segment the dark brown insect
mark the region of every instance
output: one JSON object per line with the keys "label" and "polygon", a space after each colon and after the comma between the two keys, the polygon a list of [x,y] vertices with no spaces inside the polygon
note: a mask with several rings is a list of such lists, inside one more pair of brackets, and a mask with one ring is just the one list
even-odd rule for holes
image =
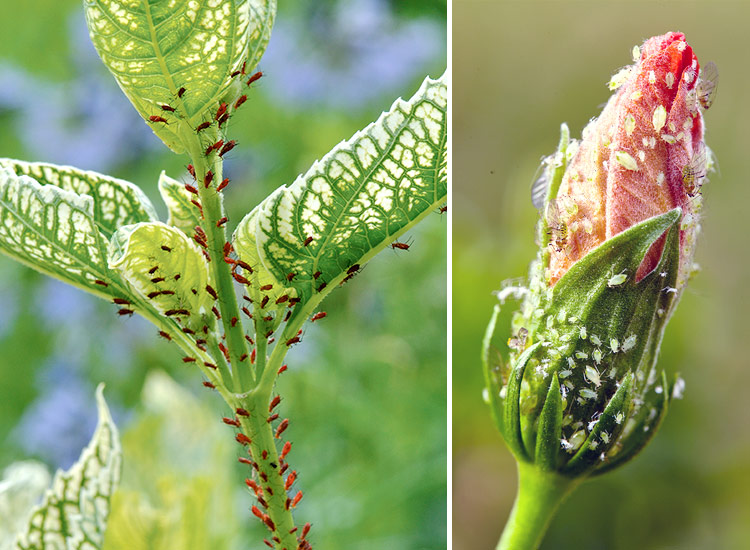
{"label": "dark brown insect", "polygon": [[290,346],[299,342],[300,342],[300,338],[299,336],[295,336],[286,341],[286,346]]}
{"label": "dark brown insect", "polygon": [[204,183],[205,189],[209,187],[213,179],[213,172],[209,170],[205,175],[204,178]]}
{"label": "dark brown insect", "polygon": [[308,236],[303,243],[303,246],[306,247],[313,242],[313,237],[312,236]]}
{"label": "dark brown insect", "polygon": [[263,450],[261,454],[262,461],[263,460],[267,460],[268,455],[268,451],[267,450]]}
{"label": "dark brown insect", "polygon": [[189,363],[196,362],[196,359],[193,357],[185,356],[187,357],[183,357],[182,360],[185,363]]}
{"label": "dark brown insect", "polygon": [[250,438],[248,437],[244,434],[240,432],[240,433],[236,434],[236,438],[235,436],[236,441],[243,445],[249,445],[251,442]]}
{"label": "dark brown insect", "polygon": [[218,295],[216,291],[210,285],[206,285],[205,289],[206,291],[210,296],[216,300],[217,298],[218,300]]}
{"label": "dark brown insect", "polygon": [[216,227],[220,227],[229,221],[227,217],[223,217],[217,221],[216,226]]}
{"label": "dark brown insect", "polygon": [[238,461],[241,463],[252,466],[253,462],[249,459],[244,457],[238,457]]}
{"label": "dark brown insect", "polygon": [[350,275],[351,275],[359,271],[360,269],[360,265],[358,264],[354,264],[347,270],[347,274]]}
{"label": "dark brown insect", "polygon": [[121,298],[113,298],[113,303],[119,305],[130,305],[131,303],[129,300]]}
{"label": "dark brown insect", "polygon": [[263,76],[263,72],[259,71],[254,74],[247,80],[246,85],[249,86],[251,85],[258,80]]}
{"label": "dark brown insect", "polygon": [[238,283],[246,285],[250,285],[252,283],[248,279],[234,272],[232,274],[233,277]]}
{"label": "dark brown insect", "polygon": [[409,250],[410,246],[410,244],[396,241],[396,242],[391,243],[391,245],[392,249]]}
{"label": "dark brown insect", "polygon": [[157,278],[152,278],[150,281],[155,284],[158,283],[162,282],[166,279],[163,277],[155,277]]}
{"label": "dark brown insect", "polygon": [[281,434],[287,429],[289,424],[289,420],[288,419],[284,419],[278,426],[275,433],[275,438],[280,438]]}
{"label": "dark brown insect", "polygon": [[247,100],[247,96],[245,95],[241,95],[237,100],[234,105],[234,109],[236,110],[237,109]]}
{"label": "dark brown insect", "polygon": [[313,275],[313,277],[316,281],[319,278],[322,273],[320,271],[316,271]]}
{"label": "dark brown insect", "polygon": [[327,316],[327,313],[325,312],[319,312],[317,313],[311,317],[311,322],[314,322],[323,318]]}
{"label": "dark brown insect", "polygon": [[164,312],[165,317],[166,316],[183,315],[189,315],[189,311],[185,309],[172,309]]}
{"label": "dark brown insect", "polygon": [[[266,515],[263,519],[263,520],[266,525],[272,532],[275,531],[275,524],[272,519],[268,516]],[[274,548],[273,544],[271,547]]]}
{"label": "dark brown insect", "polygon": [[217,110],[216,114],[215,115],[215,120],[218,120],[217,121],[226,113],[227,109],[227,104],[224,102],[222,102]]}
{"label": "dark brown insect", "polygon": [[236,414],[241,416],[248,417],[250,416],[249,412],[243,408],[237,408],[236,410]]}
{"label": "dark brown insect", "polygon": [[271,284],[267,284],[260,287],[261,292],[262,291],[268,291],[272,289],[273,287],[273,285]]}
{"label": "dark brown insect", "polygon": [[248,307],[243,306],[241,309],[241,310],[244,314],[250,318],[252,318],[252,314],[250,312],[247,308]]}
{"label": "dark brown insect", "polygon": [[281,401],[281,397],[277,394],[272,400],[269,405],[269,414]]}
{"label": "dark brown insect", "polygon": [[293,297],[295,298],[290,298],[289,303],[289,307],[291,307],[294,305],[295,305],[301,301],[301,298],[297,297]]}
{"label": "dark brown insect", "polygon": [[236,263],[238,266],[247,271],[250,273],[253,273],[253,270],[251,266],[245,262],[241,260],[237,260]]}
{"label": "dark brown insect", "polygon": [[179,99],[180,97],[181,99],[186,91],[185,87],[181,87],[178,91],[177,95],[178,95]]}
{"label": "dark brown insect", "polygon": [[439,214],[443,214],[443,213],[447,212],[448,206],[446,205],[439,207]]}
{"label": "dark brown insect", "polygon": [[193,194],[198,195],[198,190],[193,186],[189,184],[185,184],[185,189],[189,192]]}
{"label": "dark brown insect", "polygon": [[161,123],[168,124],[167,120],[161,116],[153,115],[149,117],[149,121],[153,123]]}
{"label": "dark brown insect", "polygon": [[135,312],[134,311],[133,309],[129,309],[123,308],[118,310],[118,315],[123,316],[127,315],[131,315]]}
{"label": "dark brown insect", "polygon": [[187,166],[187,170],[194,180],[196,179],[196,175],[194,167],[192,164],[188,164]]}
{"label": "dark brown insect", "polygon": [[261,309],[264,309],[268,303],[269,299],[269,296],[265,295],[263,298],[260,305]]}
{"label": "dark brown insect", "polygon": [[286,275],[286,279],[290,282],[296,277],[296,273],[292,272]]}
{"label": "dark brown insect", "polygon": [[161,105],[161,109],[168,112],[175,112],[176,110],[175,108],[167,104],[163,104],[165,105]]}
{"label": "dark brown insect", "polygon": [[212,311],[215,316],[218,320],[221,320],[221,316],[219,310],[214,306],[211,311]]}
{"label": "dark brown insect", "polygon": [[[182,330],[183,333],[191,335],[195,335],[195,331],[187,327],[182,328]],[[205,340],[202,342],[205,343]],[[199,343],[200,345],[200,342],[196,342]]]}
{"label": "dark brown insect", "polygon": [[158,335],[167,340],[171,340],[172,339],[170,335],[164,331],[159,331]]}
{"label": "dark brown insect", "polygon": [[94,283],[100,286],[106,287],[110,286],[105,281],[99,280],[98,279],[94,281]]}
{"label": "dark brown insect", "polygon": [[216,191],[219,192],[223,190],[229,183],[229,178],[225,178],[217,187]]}
{"label": "dark brown insect", "polygon": [[241,74],[241,72],[240,70],[236,70],[230,74],[230,78],[234,78],[239,75]]}
{"label": "dark brown insect", "polygon": [[289,464],[288,463],[284,463],[279,470],[279,474],[281,477],[285,473],[289,466]]}
{"label": "dark brown insect", "polygon": [[301,535],[301,539],[305,539],[306,536],[309,532],[311,528],[311,524],[309,523],[310,522],[306,523],[304,527]]}
{"label": "dark brown insect", "polygon": [[236,144],[236,140],[230,140],[230,141],[224,144],[219,153],[219,156],[222,157],[234,148]]}
{"label": "dark brown insect", "polygon": [[283,322],[287,322],[291,316],[292,311],[290,310],[288,310],[284,317]]}
{"label": "dark brown insect", "polygon": [[228,121],[229,117],[229,113],[225,113],[225,114],[221,116],[221,117],[218,121],[218,126],[220,127]]}
{"label": "dark brown insect", "polygon": [[240,427],[240,422],[237,418],[232,419],[227,417],[223,417],[222,420],[225,424],[237,427]]}
{"label": "dark brown insect", "polygon": [[289,297],[287,294],[280,296],[276,301],[275,303],[278,304],[284,303],[284,302],[288,301]]}
{"label": "dark brown insect", "polygon": [[163,245],[162,244],[161,249],[167,252],[171,252],[172,250],[171,248],[165,245]]}
{"label": "dark brown insect", "polygon": [[317,287],[317,291],[319,292],[323,292],[321,291],[326,288],[327,284],[328,283],[324,282]]}
{"label": "dark brown insect", "polygon": [[157,265],[148,270],[149,275],[150,274],[154,274],[157,271],[159,266]]}
{"label": "dark brown insect", "polygon": [[207,121],[205,121],[197,126],[196,129],[196,133],[198,133],[206,129],[211,126],[211,122]]}
{"label": "dark brown insect", "polygon": [[237,325],[238,319],[237,317],[232,317],[230,321],[230,325],[231,327],[235,327]]}

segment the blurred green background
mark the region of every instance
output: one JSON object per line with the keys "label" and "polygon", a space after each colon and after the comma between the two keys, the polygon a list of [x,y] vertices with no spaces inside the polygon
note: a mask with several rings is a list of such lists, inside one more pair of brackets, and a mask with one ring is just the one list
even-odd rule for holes
{"label": "blurred green background", "polygon": [[[446,547],[446,218],[435,214],[413,231],[410,251],[386,251],[324,304],[328,319],[307,328],[307,338],[288,355],[289,370],[278,383],[284,414],[290,416],[291,466],[299,471],[298,485],[306,494],[297,510],[298,522],[313,522],[311,540],[316,547],[358,549],[437,549]],[[181,363],[177,349],[157,338],[155,329],[139,318],[117,319],[115,308],[0,257],[0,470],[15,460],[34,456],[53,468],[70,466],[90,437],[95,423],[94,387],[106,381],[105,395],[126,443],[124,486],[116,512],[119,536],[107,540],[107,548],[146,548],[139,534],[158,525],[165,537],[148,548],[177,548],[176,532],[189,526],[197,533],[189,547],[209,550],[258,548],[265,531],[248,511],[252,500],[242,480],[248,473],[237,464],[233,432],[220,424],[224,409],[218,398],[202,388],[200,374]],[[426,75],[439,76],[446,66],[446,0],[422,0],[405,3],[394,0],[312,1],[282,2],[269,48],[259,67],[266,75],[231,124],[231,137],[240,144],[227,158],[225,172],[233,181],[226,194],[231,225],[280,184],[287,184],[335,145],[378,117],[399,96],[411,96]],[[139,184],[166,217],[155,186],[160,171],[183,178],[188,160],[166,151],[129,104],[90,46],[80,0],[0,1],[0,156],[65,164],[106,172]],[[171,398],[209,412],[211,422],[186,429],[164,411],[140,398],[146,377],[160,370],[177,380],[184,396],[166,381]]]}
{"label": "blurred green background", "polygon": [[[631,48],[648,37],[672,30],[684,32],[701,62],[715,60],[721,77],[716,102],[705,114],[707,142],[717,156],[720,170],[705,187],[704,229],[696,255],[702,269],[689,286],[665,335],[660,362],[671,372],[681,372],[687,384],[684,400],[675,401],[657,437],[633,463],[579,488],[565,504],[551,526],[542,549],[642,550],[750,548],[750,417],[747,393],[750,383],[748,292],[747,206],[750,202],[747,171],[750,119],[747,25],[750,20],[750,2],[525,2],[456,0],[453,4],[453,336],[453,546],[455,550],[494,548],[512,505],[516,481],[515,467],[481,399],[480,342],[494,302],[491,293],[503,280],[524,275],[534,254],[533,228],[538,216],[529,199],[529,188],[541,157],[555,151],[560,123],[566,121],[577,138],[588,119],[598,115],[609,94],[605,83],[620,67],[631,63]],[[502,323],[507,325],[513,306],[508,303]]]}

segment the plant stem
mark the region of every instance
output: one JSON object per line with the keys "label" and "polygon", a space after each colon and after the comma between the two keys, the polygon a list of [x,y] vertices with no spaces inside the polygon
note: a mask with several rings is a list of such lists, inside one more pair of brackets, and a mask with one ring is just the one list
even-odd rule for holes
{"label": "plant stem", "polygon": [[580,482],[580,480],[564,477],[552,472],[545,472],[540,470],[532,464],[518,461],[519,484],[517,496],[509,518],[496,550],[535,550],[539,547],[550,522],[562,502]]}

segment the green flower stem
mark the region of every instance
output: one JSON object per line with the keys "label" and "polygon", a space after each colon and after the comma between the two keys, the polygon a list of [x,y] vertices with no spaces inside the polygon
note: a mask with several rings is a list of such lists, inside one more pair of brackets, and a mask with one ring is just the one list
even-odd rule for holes
{"label": "green flower stem", "polygon": [[[197,179],[196,186],[199,192],[205,220],[204,229],[206,233],[211,260],[210,265],[217,289],[219,310],[221,315],[232,367],[233,390],[238,393],[248,391],[251,387],[254,375],[248,361],[241,369],[240,357],[248,353],[231,272],[227,263],[223,261],[224,255],[224,246],[227,241],[224,225],[217,226],[217,222],[225,216],[222,195],[216,191],[216,186],[221,182],[223,175],[223,161],[215,152],[207,159],[198,140],[190,151]],[[207,189],[203,179],[210,169],[213,174],[213,181]],[[211,139],[218,139],[218,135],[214,133]],[[237,319],[233,327],[231,322],[233,318]]]}
{"label": "green flower stem", "polygon": [[567,478],[552,472],[544,472],[533,465],[519,460],[518,464],[519,482],[517,497],[503,533],[495,550],[535,550],[539,547],[546,531],[560,504],[573,490],[580,483],[580,479]]}
{"label": "green flower stem", "polygon": [[[274,534],[281,540],[277,544],[277,548],[296,549],[297,545],[296,535],[290,532],[294,527],[294,521],[291,509],[287,509],[286,504],[288,498],[283,476],[279,474],[280,462],[272,423],[267,421],[268,413],[268,396],[254,392],[242,401],[244,407],[250,412],[250,417],[240,417],[243,432],[249,434],[251,441],[252,460],[257,464],[258,482],[263,489],[263,498],[269,506],[265,511],[273,522],[274,528]],[[264,451],[267,453],[264,460]]]}

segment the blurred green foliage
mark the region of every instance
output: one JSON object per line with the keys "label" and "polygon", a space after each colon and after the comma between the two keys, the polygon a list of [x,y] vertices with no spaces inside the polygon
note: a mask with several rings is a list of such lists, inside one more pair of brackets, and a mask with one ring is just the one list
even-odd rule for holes
{"label": "blurred green foliage", "polygon": [[[434,214],[414,232],[410,251],[386,251],[323,304],[329,317],[306,328],[306,339],[288,354],[289,371],[281,376],[282,413],[290,418],[291,467],[299,471],[298,484],[306,495],[295,512],[301,522],[312,521],[311,541],[318,548],[436,549],[445,547],[446,489],[446,218]],[[50,466],[69,465],[61,454],[78,438],[75,457],[95,426],[93,387],[101,380],[107,383],[107,399],[125,440],[125,478],[116,505],[143,511],[145,495],[156,508],[140,518],[148,525],[179,526],[208,517],[216,531],[202,539],[205,548],[232,549],[254,547],[262,530],[252,514],[232,430],[219,420],[227,412],[218,398],[202,387],[200,374],[181,363],[177,349],[156,337],[156,330],[138,318],[117,318],[113,306],[51,281],[0,256],[0,467],[31,455],[45,460]],[[270,84],[282,67],[260,62],[266,76],[231,124],[232,137],[240,144],[229,156],[225,171],[233,181],[226,193],[230,226],[276,187],[290,182],[336,144],[378,117],[398,95],[411,96],[427,73],[437,77],[445,70],[445,50],[439,48],[425,65],[414,66],[396,88],[383,89],[366,103],[349,106],[285,105],[277,102]],[[79,0],[37,0],[0,4],[0,70],[21,71],[47,91],[57,89],[77,106],[61,114],[71,129],[78,128],[103,93],[121,93],[103,65],[80,59],[82,51],[91,53]],[[121,144],[108,172],[139,184],[166,217],[155,185],[162,168],[175,179],[185,176],[187,160],[161,147],[131,106],[111,117],[130,117],[126,125],[137,137]],[[155,370],[166,372],[188,391],[213,428],[195,426],[195,434],[205,433],[205,454],[190,458],[197,443],[177,437],[186,419],[177,419],[173,433],[168,420],[183,410],[157,411],[140,399],[145,379]],[[18,130],[30,127],[22,109],[3,107],[0,91],[0,156],[57,162],[61,159],[42,158]],[[395,3],[375,2],[376,9],[393,11],[393,28],[421,17],[445,33],[445,1],[424,0],[405,10],[395,10]],[[278,23],[320,12],[325,6],[301,2],[280,5]],[[91,89],[65,88],[82,76],[96,79]],[[111,548],[121,548],[125,520],[119,518]],[[217,496],[230,506],[219,514],[212,504]],[[106,111],[96,124],[111,125]],[[382,75],[372,72],[373,87]],[[52,393],[56,400],[39,402]],[[228,445],[218,444],[216,432]]]}
{"label": "blurred green foliage", "polygon": [[[516,490],[515,464],[494,427],[481,397],[480,342],[495,299],[490,293],[505,279],[523,276],[535,252],[533,236],[537,213],[530,203],[529,189],[541,157],[554,151],[560,122],[567,121],[575,138],[608,99],[607,79],[631,60],[631,48],[649,37],[672,30],[684,32],[701,62],[716,61],[721,75],[716,102],[705,114],[707,143],[716,154],[720,170],[705,186],[704,231],[698,243],[697,260],[702,268],[688,288],[666,332],[659,362],[671,372],[681,372],[687,384],[684,401],[675,401],[659,434],[636,461],[577,490],[554,519],[542,549],[626,550],[745,548],[750,537],[750,437],[746,390],[750,385],[750,364],[744,345],[750,328],[744,304],[750,303],[747,279],[748,268],[745,206],[750,199],[750,188],[745,184],[750,112],[746,98],[749,78],[744,42],[750,5],[739,2],[488,2],[457,0],[453,5],[453,347],[453,547],[457,550],[494,547],[509,513]],[[508,303],[499,322],[507,326],[514,306]]]}

